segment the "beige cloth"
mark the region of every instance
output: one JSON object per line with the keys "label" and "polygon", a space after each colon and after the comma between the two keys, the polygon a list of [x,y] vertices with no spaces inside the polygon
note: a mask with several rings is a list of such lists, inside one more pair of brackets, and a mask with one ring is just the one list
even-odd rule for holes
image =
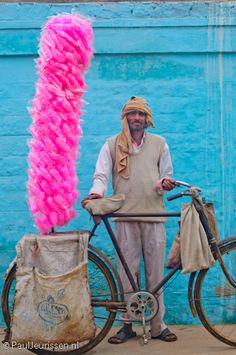
{"label": "beige cloth", "polygon": [[132,111],[137,110],[146,113],[146,119],[147,127],[154,127],[152,116],[152,112],[147,103],[146,100],[140,97],[133,97],[127,101],[122,110],[122,131],[119,135],[117,139],[116,152],[116,165],[117,173],[125,179],[129,179],[129,156],[133,151],[132,141],[130,132],[127,120],[127,114]]}
{"label": "beige cloth", "polygon": [[26,345],[32,343],[46,348],[50,344],[75,344],[93,338],[96,331],[93,316],[90,298],[90,292],[88,283],[87,264],[87,249],[89,234],[88,232],[79,232],[75,233],[64,233],[53,235],[38,235],[24,236],[17,246],[17,259],[16,290],[13,313],[11,324],[10,342]]}
{"label": "beige cloth", "polygon": [[181,212],[180,244],[180,248],[182,265],[182,273],[194,272],[201,269],[206,269],[210,267],[215,261],[211,252],[207,239],[205,232],[199,218],[199,215],[194,206],[192,202],[189,204],[183,204]]}
{"label": "beige cloth", "polygon": [[109,198],[103,198],[88,200],[85,201],[84,206],[92,215],[102,215],[115,212],[116,211],[121,208],[125,200],[125,195],[123,194],[116,194]]}
{"label": "beige cloth", "polygon": [[116,164],[117,174],[120,174],[124,179],[128,179],[129,177],[130,166],[129,163],[129,155],[132,154],[133,150],[131,136],[127,120],[127,116],[122,121],[122,131],[119,135],[117,139],[116,150]]}
{"label": "beige cloth", "polygon": [[[172,244],[167,258],[166,267],[171,268],[173,268],[180,260],[181,259],[180,254],[180,231],[179,229],[174,239]],[[208,203],[204,202],[203,205],[204,211],[208,220],[208,223],[211,231],[217,241],[219,240],[219,236],[218,225],[216,220],[214,208],[214,204],[211,202]],[[180,226],[180,221],[179,224]]]}

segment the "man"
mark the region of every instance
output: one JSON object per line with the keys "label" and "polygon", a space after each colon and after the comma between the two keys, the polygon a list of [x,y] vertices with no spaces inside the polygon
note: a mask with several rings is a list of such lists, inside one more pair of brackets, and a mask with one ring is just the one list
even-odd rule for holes
{"label": "man", "polygon": [[[171,179],[173,170],[168,146],[163,137],[145,132],[146,127],[154,127],[151,109],[142,97],[131,97],[122,109],[122,132],[106,141],[101,150],[97,161],[93,184],[88,197],[84,200],[103,197],[107,189],[111,173],[114,194],[123,193],[126,197],[125,201],[119,212],[124,213],[154,214],[164,212],[163,196],[164,190],[172,190],[175,186],[175,182]],[[166,218],[160,217],[139,217],[135,218],[121,218],[116,221],[116,239],[135,279],[139,273],[141,253],[143,254],[145,267],[146,284],[147,290],[151,290],[162,278],[163,274],[166,240],[164,224]],[[178,338],[167,327],[164,322],[164,307],[162,295],[158,295],[159,311],[151,322],[151,337],[160,339],[164,341],[174,341]],[[107,340],[113,344],[120,344],[135,336],[136,332],[132,331],[132,324],[129,319],[123,317],[124,324],[117,334]],[[118,259],[118,270],[126,293],[133,290],[122,266]]]}

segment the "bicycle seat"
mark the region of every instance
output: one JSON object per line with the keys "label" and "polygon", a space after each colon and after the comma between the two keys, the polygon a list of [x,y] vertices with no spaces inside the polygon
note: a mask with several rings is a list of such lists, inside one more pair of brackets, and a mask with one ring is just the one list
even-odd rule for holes
{"label": "bicycle seat", "polygon": [[118,210],[123,204],[125,199],[125,195],[123,194],[117,194],[107,198],[102,198],[87,200],[84,205],[84,207],[88,210],[90,214],[95,215],[102,215],[112,213]]}

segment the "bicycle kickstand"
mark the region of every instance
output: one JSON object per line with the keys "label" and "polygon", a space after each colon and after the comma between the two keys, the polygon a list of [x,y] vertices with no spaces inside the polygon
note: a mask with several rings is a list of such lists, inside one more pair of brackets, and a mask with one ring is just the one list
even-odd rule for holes
{"label": "bicycle kickstand", "polygon": [[141,345],[143,346],[147,344],[148,344],[148,339],[149,341],[150,337],[147,333],[146,330],[146,325],[145,314],[143,310],[142,318],[142,322],[143,334],[141,340]]}

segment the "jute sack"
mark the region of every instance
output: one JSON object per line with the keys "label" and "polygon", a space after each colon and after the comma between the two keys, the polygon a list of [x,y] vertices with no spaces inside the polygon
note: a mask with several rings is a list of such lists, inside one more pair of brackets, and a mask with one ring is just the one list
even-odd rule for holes
{"label": "jute sack", "polygon": [[182,273],[186,273],[209,268],[215,261],[210,249],[204,229],[200,221],[199,215],[195,208],[193,202],[188,204],[182,204],[181,215],[180,242],[180,250],[182,266]]}
{"label": "jute sack", "polygon": [[[180,230],[179,230],[176,235],[171,246],[168,256],[167,260],[166,265],[169,268],[173,268],[180,260],[181,259],[180,254],[181,254],[180,249]],[[204,202],[203,205],[204,211],[207,218],[210,229],[217,241],[219,240],[219,234],[217,222],[214,209],[214,204],[211,202]],[[182,244],[182,247],[186,248]]]}
{"label": "jute sack", "polygon": [[78,233],[56,234],[44,236],[38,235],[24,236],[17,246],[17,262],[16,285],[13,314],[11,323],[10,342],[26,345],[30,343],[39,344],[75,344],[93,338],[96,330],[93,317],[87,270],[87,249],[89,232],[76,232]]}

